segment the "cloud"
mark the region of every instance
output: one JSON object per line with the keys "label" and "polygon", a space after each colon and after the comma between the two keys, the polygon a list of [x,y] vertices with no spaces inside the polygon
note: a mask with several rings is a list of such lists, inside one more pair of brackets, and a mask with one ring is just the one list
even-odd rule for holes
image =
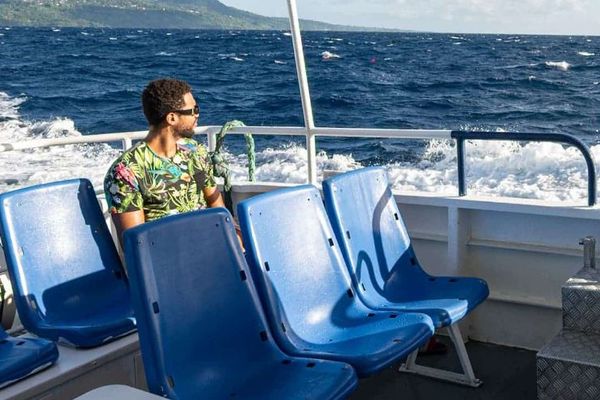
{"label": "cloud", "polygon": [[[342,24],[349,24],[361,26],[376,26],[402,29],[455,32],[549,33],[572,34],[600,34],[600,0],[329,0],[325,2],[321,0],[299,0],[298,4],[300,17]],[[263,14],[284,16],[288,13],[284,0],[263,0],[259,2],[248,0],[223,0],[226,4],[231,4],[247,10],[259,12]]]}
{"label": "cloud", "polygon": [[[565,33],[572,29],[577,33],[598,31],[600,6],[598,0],[427,0],[370,0],[367,15],[373,19],[377,14],[386,21],[388,26],[405,27],[409,29],[416,29],[454,31],[490,32],[553,33]],[[355,12],[366,3],[362,0],[346,0],[346,15]]]}
{"label": "cloud", "polygon": [[[452,1],[442,0],[423,0],[419,1],[409,0],[372,0],[371,4],[377,7],[385,7],[391,12],[398,16],[409,14],[426,14],[441,13],[451,15],[482,15],[493,16],[526,15],[546,15],[550,13],[581,12],[593,6],[592,0],[456,0]],[[347,3],[355,5],[364,4],[364,0],[348,0]]]}

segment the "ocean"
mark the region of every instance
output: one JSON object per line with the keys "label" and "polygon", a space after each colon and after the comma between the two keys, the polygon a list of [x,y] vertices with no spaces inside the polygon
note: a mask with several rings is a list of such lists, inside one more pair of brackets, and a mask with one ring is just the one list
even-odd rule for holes
{"label": "ocean", "polygon": [[[303,38],[316,126],[379,128],[446,129],[529,132],[556,132],[574,134],[589,145],[596,159],[600,161],[600,37],[566,36],[480,35],[417,33],[375,33],[305,32]],[[188,80],[201,109],[199,125],[218,125],[235,118],[249,125],[303,126],[303,119],[290,33],[275,31],[228,31],[17,28],[0,27],[0,142],[142,130],[147,129],[140,105],[140,93],[149,80],[167,76]],[[584,202],[588,192],[584,160],[575,149],[547,143],[477,142],[467,144],[467,178],[470,194]],[[386,165],[394,187],[400,191],[424,191],[453,195],[457,193],[456,153],[453,142],[381,139],[321,138],[317,140],[319,170],[345,170],[368,165]],[[89,177],[99,189],[105,172],[120,150],[106,143],[0,153],[0,192],[27,185],[72,177]],[[307,175],[304,137],[256,137],[257,180],[301,183]],[[225,141],[235,180],[246,180],[243,138],[233,136]]]}

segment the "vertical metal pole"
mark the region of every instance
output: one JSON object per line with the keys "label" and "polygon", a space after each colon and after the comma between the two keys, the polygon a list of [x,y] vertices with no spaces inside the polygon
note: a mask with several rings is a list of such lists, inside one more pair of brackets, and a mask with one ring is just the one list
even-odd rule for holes
{"label": "vertical metal pole", "polygon": [[296,3],[296,0],[287,0],[292,38],[293,42],[296,66],[302,104],[306,133],[307,158],[308,168],[308,183],[316,184],[317,180],[316,151],[316,145],[315,136],[313,135],[314,123],[311,101],[306,71],[303,49]]}
{"label": "vertical metal pole", "polygon": [[465,159],[464,154],[465,150],[464,139],[459,137],[460,138],[456,138],[457,142],[456,141],[457,151],[457,158],[458,180],[458,184],[459,196],[466,196],[465,167]]}
{"label": "vertical metal pole", "polygon": [[122,140],[122,144],[123,148],[124,151],[129,149],[133,146],[132,139],[128,137]]}
{"label": "vertical metal pole", "polygon": [[212,152],[215,151],[216,147],[216,132],[209,130],[209,132],[207,134],[207,140],[208,150]]}

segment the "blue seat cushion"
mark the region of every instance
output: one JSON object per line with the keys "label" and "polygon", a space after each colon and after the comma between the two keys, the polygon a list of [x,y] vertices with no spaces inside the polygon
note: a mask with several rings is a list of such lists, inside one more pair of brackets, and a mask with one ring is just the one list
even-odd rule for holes
{"label": "blue seat cushion", "polygon": [[38,331],[42,333],[44,337],[63,342],[82,348],[94,347],[135,331],[136,327],[135,319],[131,310],[117,308],[105,311],[105,313],[71,320],[53,320],[46,322],[42,322],[37,326]]}
{"label": "blue seat cushion", "polygon": [[149,389],[155,394],[178,399],[343,399],[356,387],[356,374],[350,365],[331,361],[301,359],[285,354],[277,345],[269,329],[249,270],[240,247],[231,216],[226,209],[213,208],[177,215],[149,222],[128,230],[124,234],[125,251],[130,279],[132,298],[138,324],[141,350]]}
{"label": "blue seat cushion", "polygon": [[427,274],[422,268],[414,252],[409,235],[395,200],[384,168],[370,167],[337,175],[323,182],[323,191],[328,214],[353,280],[353,284],[360,297],[370,308],[391,311],[395,310],[427,313],[431,317],[436,328],[447,326],[458,321],[486,299],[489,293],[486,282],[480,279],[468,277],[437,277]]}
{"label": "blue seat cushion", "polygon": [[[304,358],[290,357],[278,360],[274,359],[262,364],[259,369],[251,370],[253,374],[248,375],[236,373],[230,377],[228,386],[222,389],[227,390],[219,398],[230,398],[248,400],[279,399],[294,400],[315,399],[324,400],[345,399],[351,392],[355,390],[358,382],[355,371],[350,365],[332,361]],[[197,398],[199,393],[192,391],[186,397],[184,391],[179,390],[178,394],[183,398]],[[196,389],[197,385],[191,385]]]}
{"label": "blue seat cushion", "polygon": [[489,291],[487,283],[482,279],[470,277],[432,276],[425,273],[420,269],[415,269],[411,279],[407,279],[406,270],[401,274],[392,273],[385,285],[383,295],[379,299],[386,300],[376,304],[369,304],[372,308],[387,310],[399,310],[425,313],[431,317],[436,327],[448,326],[458,321],[474,309],[488,297]]}
{"label": "blue seat cushion", "polygon": [[31,338],[12,338],[6,335],[5,331],[0,330],[0,388],[8,385],[53,364],[58,359],[58,351],[55,343],[43,339]]}
{"label": "blue seat cushion", "polygon": [[359,376],[365,376],[375,372],[395,361],[405,358],[432,335],[434,328],[431,318],[421,313],[394,313],[375,311],[365,306],[351,288],[352,282],[328,221],[318,190],[314,186],[306,185],[274,191],[253,197],[238,204],[238,213],[253,277],[256,281],[271,324],[271,331],[284,352],[297,356],[322,358],[350,363],[356,369]]}
{"label": "blue seat cushion", "polygon": [[[287,338],[294,346],[282,346],[285,351],[300,356],[307,356],[346,362],[353,366],[361,378],[377,372],[391,363],[405,359],[412,351],[426,342],[431,336],[433,332],[431,321],[427,316],[412,313],[380,312],[371,310],[362,316],[362,321],[357,318],[349,318],[345,320],[346,326],[333,333],[328,340],[320,343],[296,342],[292,332]],[[354,320],[354,325],[349,324]]]}
{"label": "blue seat cushion", "polygon": [[33,186],[0,194],[0,228],[7,265],[14,293],[15,302],[23,326],[30,332],[50,340],[62,340],[78,347],[91,347],[99,345],[133,330],[135,321],[133,317],[128,286],[122,264],[91,183],[85,179],[76,179]]}

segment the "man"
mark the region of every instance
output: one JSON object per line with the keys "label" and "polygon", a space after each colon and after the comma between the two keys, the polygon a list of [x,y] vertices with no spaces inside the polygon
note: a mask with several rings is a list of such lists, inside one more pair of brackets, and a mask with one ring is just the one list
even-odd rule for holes
{"label": "man", "polygon": [[105,178],[104,188],[109,208],[120,240],[124,231],[139,224],[166,216],[208,207],[224,207],[224,202],[214,180],[212,168],[206,147],[191,139],[199,117],[199,108],[191,92],[191,88],[186,82],[174,79],[159,79],[149,83],[142,93],[143,112],[150,126],[148,134],[145,139],[123,153],[111,166]]}

